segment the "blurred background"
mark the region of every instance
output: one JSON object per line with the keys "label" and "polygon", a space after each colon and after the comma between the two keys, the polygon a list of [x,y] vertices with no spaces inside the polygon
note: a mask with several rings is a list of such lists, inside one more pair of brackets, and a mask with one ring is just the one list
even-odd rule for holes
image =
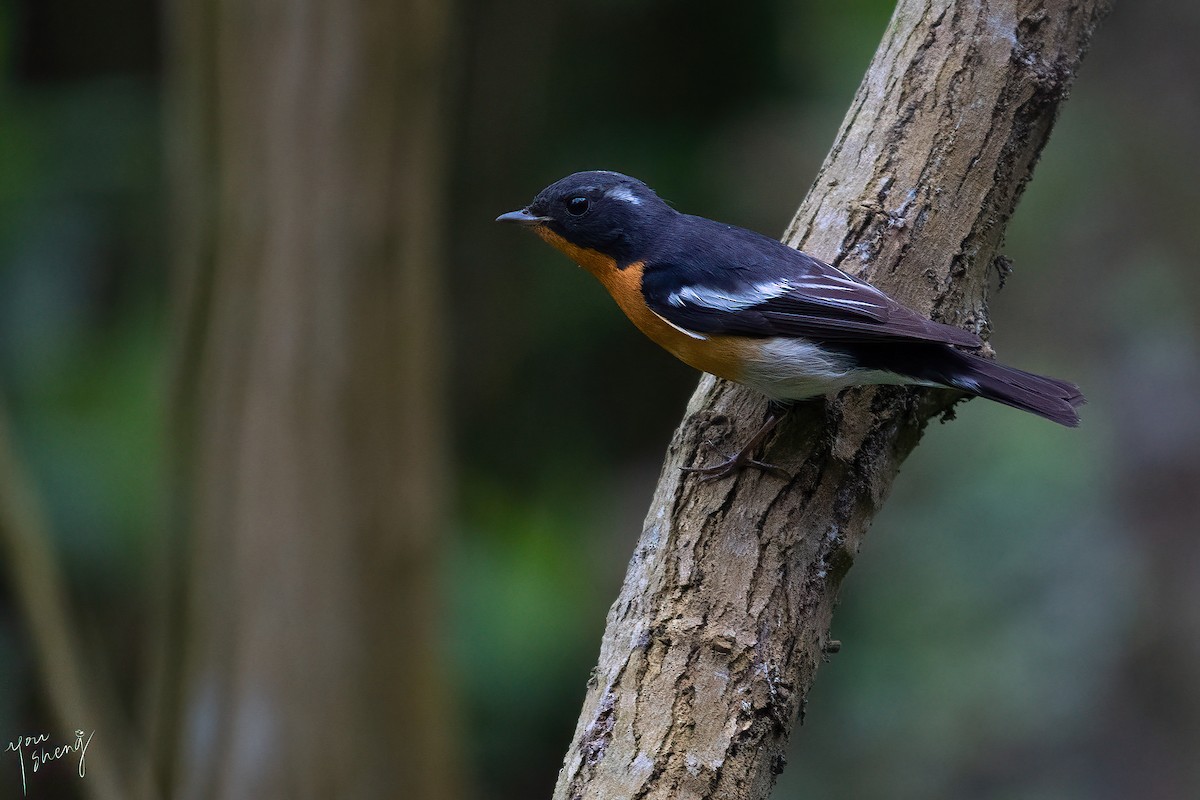
{"label": "blurred background", "polygon": [[[29,777],[29,797],[150,796],[155,785],[178,797],[407,797],[495,800],[549,796],[669,437],[697,380],[694,373],[640,338],[589,276],[531,237],[491,222],[572,170],[606,168],[638,175],[680,208],[779,235],[807,189],[888,21],[891,2],[502,2],[108,0],[0,0],[0,528],[0,732],[72,741],[76,726],[95,730],[86,778],[57,763]],[[931,426],[846,581],[832,634],[845,645],[818,677],[777,798],[1200,798],[1200,280],[1200,158],[1200,7],[1189,0],[1120,2],[1101,30],[1008,233],[1012,274],[991,299],[995,347],[1005,362],[1077,381],[1091,400],[1075,432],[982,401],[960,405],[955,423]],[[15,752],[0,752],[0,797],[18,796],[22,776]]]}

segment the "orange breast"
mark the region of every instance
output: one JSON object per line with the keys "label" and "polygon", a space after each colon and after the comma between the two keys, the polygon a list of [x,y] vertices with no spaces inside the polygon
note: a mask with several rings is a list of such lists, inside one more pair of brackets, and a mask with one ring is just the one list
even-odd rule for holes
{"label": "orange breast", "polygon": [[698,339],[675,327],[656,314],[646,305],[642,291],[643,262],[635,262],[620,270],[614,260],[595,251],[579,247],[565,240],[542,224],[533,229],[538,235],[595,276],[611,295],[628,318],[650,339],[693,368],[737,382],[742,380],[748,344],[734,337],[722,336],[708,336]]}

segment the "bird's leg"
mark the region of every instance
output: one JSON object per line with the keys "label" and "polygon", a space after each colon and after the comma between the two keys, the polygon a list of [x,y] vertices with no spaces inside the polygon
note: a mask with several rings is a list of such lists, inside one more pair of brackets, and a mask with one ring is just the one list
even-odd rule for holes
{"label": "bird's leg", "polygon": [[726,477],[734,474],[746,467],[753,467],[785,480],[790,480],[792,476],[785,470],[778,466],[755,459],[753,454],[761,447],[791,406],[771,401],[763,425],[738,453],[719,464],[707,467],[682,467],[680,471],[702,475],[701,480],[711,480]]}

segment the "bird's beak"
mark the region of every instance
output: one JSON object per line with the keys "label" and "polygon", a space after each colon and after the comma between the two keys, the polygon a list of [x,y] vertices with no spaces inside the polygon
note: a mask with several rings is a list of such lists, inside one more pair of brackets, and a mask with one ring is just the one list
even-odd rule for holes
{"label": "bird's beak", "polygon": [[512,223],[516,223],[528,226],[550,221],[550,217],[533,215],[527,208],[516,211],[514,211],[503,214],[496,218],[496,222]]}

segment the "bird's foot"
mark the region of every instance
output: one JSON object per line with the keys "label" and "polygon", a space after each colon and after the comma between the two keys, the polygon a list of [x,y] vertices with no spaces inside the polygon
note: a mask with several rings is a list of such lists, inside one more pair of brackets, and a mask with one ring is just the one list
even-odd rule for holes
{"label": "bird's foot", "polygon": [[[772,405],[762,427],[740,451],[732,457],[728,457],[721,463],[707,467],[682,467],[681,472],[700,475],[700,480],[705,481],[719,479],[733,475],[747,467],[755,468],[786,481],[791,480],[792,475],[780,467],[754,458],[753,454],[760,448],[778,423],[786,410]],[[716,449],[711,443],[706,441],[709,448]]]}
{"label": "bird's foot", "polygon": [[786,481],[791,480],[792,475],[781,467],[751,457],[749,453],[744,450],[731,457],[728,457],[719,464],[705,467],[681,467],[681,472],[699,475],[702,481],[715,480],[731,476],[748,467],[757,469]]}

